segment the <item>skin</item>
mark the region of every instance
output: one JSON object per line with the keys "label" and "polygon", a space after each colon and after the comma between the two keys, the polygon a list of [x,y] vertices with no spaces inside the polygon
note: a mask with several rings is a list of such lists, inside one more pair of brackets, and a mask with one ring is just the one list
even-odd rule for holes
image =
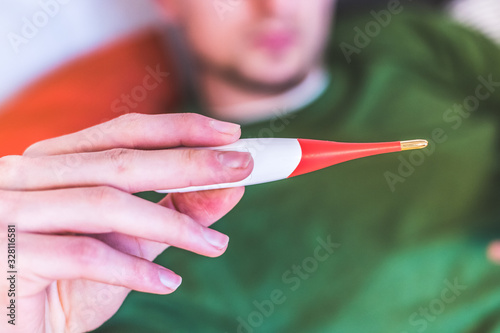
{"label": "skin", "polygon": [[[243,188],[170,195],[156,205],[133,197],[130,193],[160,188],[164,189],[242,180],[251,172],[253,162],[247,153],[229,153],[224,155],[225,165],[220,162],[220,153],[211,151],[171,150],[166,148],[186,146],[214,146],[232,143],[240,137],[239,127],[192,115],[137,116],[127,115],[109,123],[67,136],[35,144],[24,155],[0,159],[0,180],[0,212],[2,227],[12,224],[16,225],[18,249],[23,260],[19,262],[18,314],[30,313],[30,320],[18,320],[18,332],[55,331],[85,331],[97,328],[116,312],[130,290],[167,295],[177,288],[181,278],[174,273],[150,262],[169,246],[176,246],[206,256],[219,256],[227,247],[227,237],[207,228],[231,209],[243,195]],[[297,84],[315,67],[319,65],[330,16],[328,8],[334,1],[243,1],[223,25],[209,2],[194,1],[161,1],[168,16],[188,29],[188,41],[202,66],[203,89],[210,103],[224,105],[269,95],[268,90],[278,94]],[[1,297],[6,298],[8,286],[5,278],[0,284]],[[203,236],[207,232],[219,243],[211,246]],[[2,332],[13,329],[3,321]],[[98,296],[108,295],[106,302],[99,301]],[[163,285],[160,275],[169,283]],[[3,247],[8,241],[2,238]],[[221,101],[212,97],[220,95]]]}
{"label": "skin", "polygon": [[489,247],[487,252],[489,259],[496,263],[500,264],[500,241],[495,241],[497,242],[492,242]]}
{"label": "skin", "polygon": [[[169,149],[174,147],[215,146],[232,143],[240,137],[239,125],[220,122],[199,115],[187,114],[146,116],[130,114],[84,131],[38,143],[28,149],[23,156],[9,156],[0,159],[0,174],[8,176],[0,178],[0,227],[5,231],[9,225],[16,225],[17,290],[16,297],[17,326],[13,327],[4,320],[0,321],[0,332],[80,332],[94,329],[100,326],[116,312],[130,290],[159,294],[170,294],[181,284],[181,278],[173,272],[150,261],[171,245],[209,257],[220,256],[227,249],[228,237],[207,227],[231,210],[243,195],[243,188],[183,194],[171,194],[157,204],[137,198],[130,193],[162,188],[170,188],[241,180],[247,177],[254,166],[249,153],[223,153],[209,150]],[[0,296],[2,304],[8,304],[8,281],[3,278],[0,282]],[[103,133],[101,139],[92,145],[81,145],[97,133]],[[7,248],[7,240],[2,236],[0,247]],[[4,272],[9,270],[4,259],[1,268]]]}
{"label": "skin", "polygon": [[[198,76],[209,114],[219,119],[227,119],[237,122],[250,119],[261,120],[273,115],[274,110],[289,106],[285,99],[280,98],[280,93],[289,89],[300,82],[308,73],[322,66],[322,54],[327,42],[327,36],[331,30],[336,0],[282,0],[222,1],[218,2],[233,5],[216,8],[213,1],[185,0],[157,0],[169,22],[179,27],[199,65]],[[277,32],[291,33],[294,39],[287,47],[279,48],[259,44],[256,40],[271,36]],[[264,110],[253,109],[253,116],[238,111],[237,105],[265,98],[276,96],[276,99],[269,99]],[[500,264],[500,241],[491,243],[487,251],[488,259]],[[219,106],[229,111],[218,110]]]}
{"label": "skin", "polygon": [[[280,95],[300,83],[309,73],[323,65],[322,55],[330,32],[335,0],[293,0],[211,1],[185,0],[157,0],[172,23],[178,27],[197,61],[200,85],[208,108],[213,110],[211,115],[219,119],[228,119],[249,118],[248,115],[240,114],[233,108],[227,112],[219,112],[214,109],[237,106],[242,103],[278,96],[277,106],[269,100],[268,107],[262,113],[270,114],[270,110],[281,107],[286,101],[279,100]],[[217,3],[222,3],[222,7],[216,7]]]}
{"label": "skin", "polygon": [[[243,180],[251,171],[253,164],[248,154],[189,150],[188,146],[214,146],[232,143],[241,136],[239,126],[195,115],[126,115],[105,124],[63,137],[37,143],[23,155],[0,158],[0,227],[6,230],[8,225],[16,225],[18,261],[17,316],[29,313],[29,319],[18,317],[16,332],[75,332],[88,331],[99,327],[118,310],[130,290],[159,294],[172,293],[182,281],[174,272],[150,262],[171,245],[210,257],[221,255],[227,247],[228,237],[207,228],[233,208],[243,195],[243,188],[169,195],[157,205],[130,195],[135,192]],[[321,57],[331,19],[333,0],[266,0],[242,1],[221,20],[210,1],[188,0],[158,0],[163,7],[169,20],[179,25],[200,64],[200,81],[208,104],[214,106],[230,106],[271,95],[278,95],[296,85],[311,71],[321,66]],[[7,304],[8,281],[0,279],[0,302]],[[494,243],[487,252],[492,260],[500,260],[500,244]],[[0,331],[11,332],[14,328],[1,320]],[[1,260],[0,269],[7,272],[6,261]],[[1,238],[0,247],[7,248],[7,239]],[[207,233],[216,245],[207,242]]]}

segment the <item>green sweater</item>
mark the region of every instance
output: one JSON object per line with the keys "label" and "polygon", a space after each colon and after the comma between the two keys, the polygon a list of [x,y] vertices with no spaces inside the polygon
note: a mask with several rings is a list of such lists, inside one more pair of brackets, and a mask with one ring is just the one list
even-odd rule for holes
{"label": "green sweater", "polygon": [[303,109],[278,119],[244,127],[243,137],[295,137],[351,142],[373,142],[423,138],[431,141],[427,150],[377,156],[348,162],[310,174],[279,182],[248,187],[241,203],[213,227],[231,236],[228,251],[218,259],[205,258],[179,249],[168,249],[156,261],[183,276],[183,284],[174,294],[166,296],[131,293],[120,310],[99,332],[357,332],[500,332],[500,268],[487,260],[485,253],[489,241],[500,237],[500,205],[497,194],[498,174],[497,134],[499,126],[497,115],[500,105],[500,50],[484,38],[459,26],[441,15],[421,10],[408,10],[391,17],[391,22],[376,35],[373,23],[366,38],[355,35],[374,19],[372,15],[339,19],[327,58],[332,83],[317,100]]}

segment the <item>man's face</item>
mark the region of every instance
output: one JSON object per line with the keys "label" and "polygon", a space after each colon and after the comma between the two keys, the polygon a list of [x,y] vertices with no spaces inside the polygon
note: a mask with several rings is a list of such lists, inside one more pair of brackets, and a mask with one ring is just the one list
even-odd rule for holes
{"label": "man's face", "polygon": [[333,6],[336,0],[211,0],[207,1],[193,0],[161,0],[165,2],[170,1],[176,12],[177,21],[184,31],[187,40],[197,59],[202,64],[203,68],[252,85],[273,88],[298,82],[315,66],[320,62],[328,34],[332,17]]}

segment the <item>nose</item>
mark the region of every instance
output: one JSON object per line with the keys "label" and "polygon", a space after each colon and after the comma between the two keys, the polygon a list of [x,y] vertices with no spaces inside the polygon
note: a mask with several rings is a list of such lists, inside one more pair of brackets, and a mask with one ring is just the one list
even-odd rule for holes
{"label": "nose", "polygon": [[[263,16],[278,17],[284,17],[288,16],[293,13],[297,6],[297,0],[257,0],[255,2],[258,7],[259,11]],[[314,0],[312,1],[318,1]]]}

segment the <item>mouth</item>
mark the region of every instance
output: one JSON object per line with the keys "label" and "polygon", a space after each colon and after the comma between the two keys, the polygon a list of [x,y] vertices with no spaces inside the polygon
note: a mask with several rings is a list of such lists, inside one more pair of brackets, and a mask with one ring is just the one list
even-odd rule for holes
{"label": "mouth", "polygon": [[271,53],[282,53],[288,50],[297,43],[297,36],[291,29],[286,31],[270,31],[258,34],[254,39],[254,46],[260,49],[267,51]]}

